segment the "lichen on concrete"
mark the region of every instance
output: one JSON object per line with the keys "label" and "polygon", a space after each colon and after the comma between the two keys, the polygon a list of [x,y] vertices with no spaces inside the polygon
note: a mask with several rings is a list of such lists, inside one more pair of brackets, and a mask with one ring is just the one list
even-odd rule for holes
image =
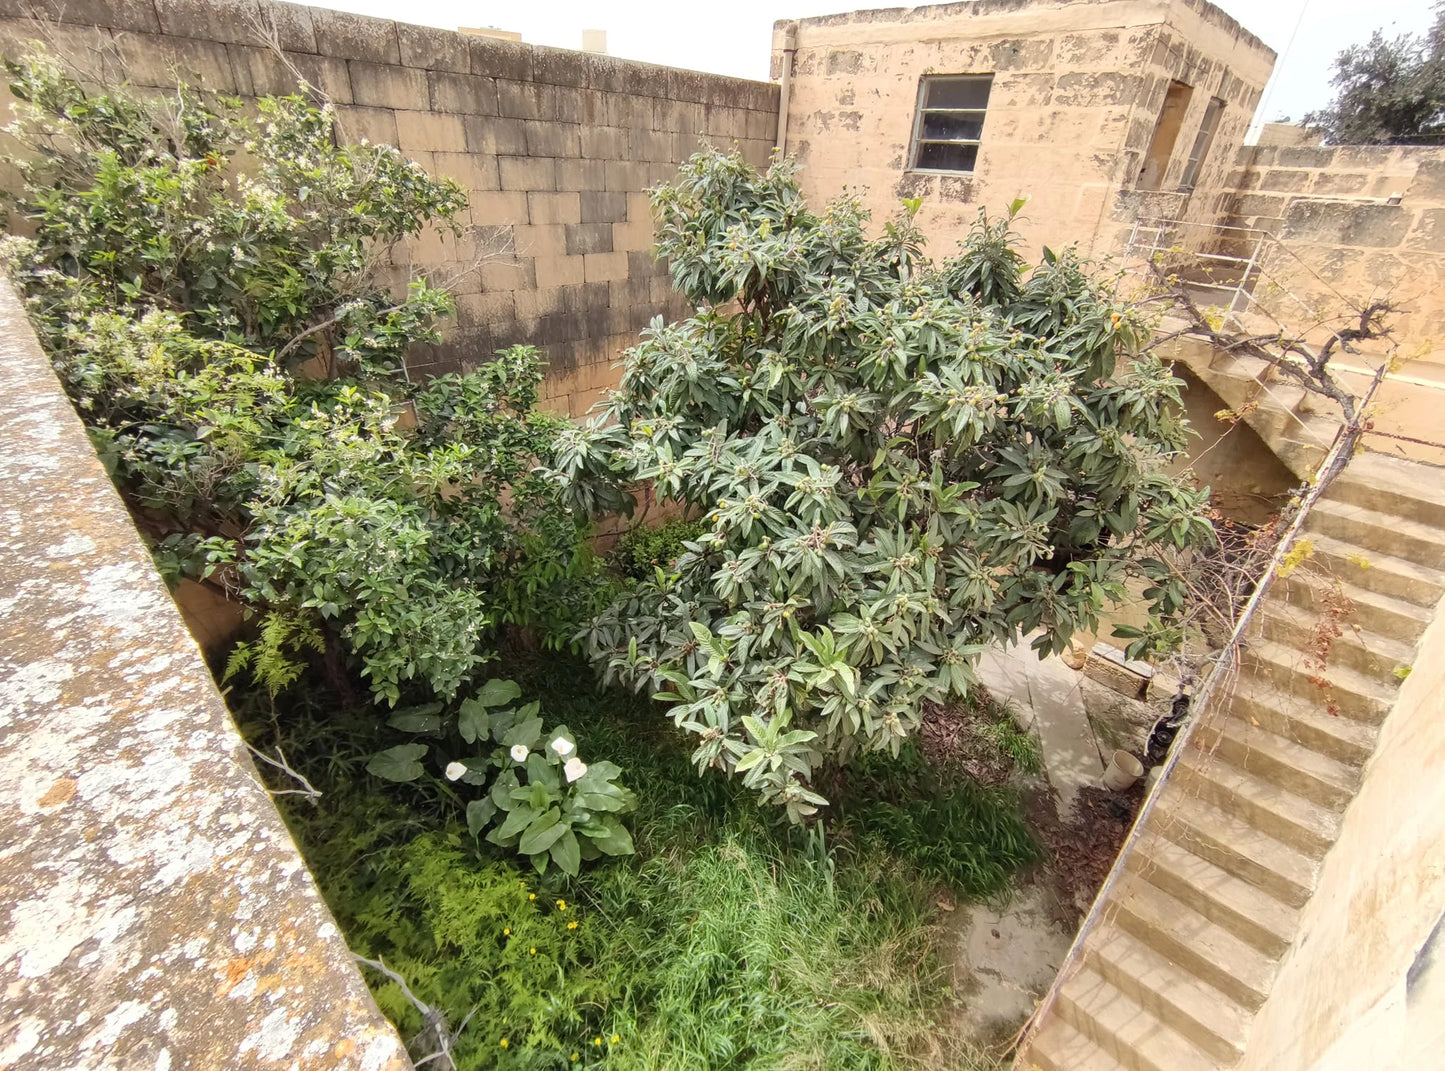
{"label": "lichen on concrete", "polygon": [[200,655],[7,284],[0,278],[0,662],[0,980],[6,1014],[0,1022],[0,1068],[362,1068],[383,1071],[411,1066],[396,1033],[375,1006],[343,940],[257,774]]}

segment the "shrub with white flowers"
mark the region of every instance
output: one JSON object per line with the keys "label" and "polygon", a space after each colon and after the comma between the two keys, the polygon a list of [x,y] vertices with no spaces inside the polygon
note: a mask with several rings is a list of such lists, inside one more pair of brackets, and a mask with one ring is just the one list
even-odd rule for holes
{"label": "shrub with white flowers", "polygon": [[698,314],[683,323],[654,325],[627,357],[620,387],[597,417],[559,437],[559,475],[588,506],[646,480],[707,524],[682,556],[618,598],[586,632],[590,654],[607,677],[656,694],[679,727],[696,736],[695,764],[732,772],[801,821],[826,802],[813,786],[818,769],[864,750],[898,750],[933,703],[968,693],[981,646],[1038,630],[1040,652],[1061,651],[1076,630],[1092,628],[1131,575],[1147,578],[1146,599],[1165,622],[1182,607],[1185,591],[1168,558],[1213,541],[1206,494],[1164,471],[1185,438],[1177,380],[1160,360],[1136,353],[1146,331],[1105,279],[1071,251],[1045,253],[1031,270],[1013,248],[1012,219],[980,219],[957,256],[933,266],[909,212],[870,239],[857,201],[832,202],[820,216],[808,210],[786,163],[759,175],[735,154],[693,156],[676,183],[654,191],[661,254]]}
{"label": "shrub with white flowers", "polygon": [[433,754],[440,761],[448,752],[492,744],[482,756],[449,758],[444,767],[445,779],[482,790],[482,794],[465,805],[469,831],[495,844],[527,856],[539,873],[554,865],[569,875],[577,875],[581,861],[633,853],[633,840],[618,816],[636,808],[635,796],[616,781],[622,770],[611,761],[585,762],[578,756],[575,737],[565,725],[544,732],[538,701],[514,707],[522,689],[513,681],[492,679],[460,705],[454,720],[440,703],[397,710],[388,723],[394,728],[430,739],[397,745],[372,757],[366,769],[375,775],[395,782],[413,782],[425,777],[424,759]]}

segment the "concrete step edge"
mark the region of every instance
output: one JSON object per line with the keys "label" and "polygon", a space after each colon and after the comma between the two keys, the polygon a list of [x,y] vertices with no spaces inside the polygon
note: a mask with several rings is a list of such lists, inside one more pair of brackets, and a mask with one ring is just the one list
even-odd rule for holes
{"label": "concrete step edge", "polygon": [[1195,735],[1214,750],[1216,755],[1231,764],[1270,780],[1324,807],[1337,811],[1343,810],[1354,796],[1359,782],[1359,769],[1313,747],[1276,733],[1255,722],[1231,714],[1200,726]]}
{"label": "concrete step edge", "polygon": [[1277,959],[1290,947],[1298,927],[1298,910],[1282,902],[1266,891],[1243,881],[1210,861],[1165,838],[1143,845],[1129,863],[1145,880],[1168,893],[1268,956]]}
{"label": "concrete step edge", "polygon": [[1223,1064],[1233,1064],[1243,1052],[1250,1014],[1247,1010],[1123,930],[1114,926],[1108,934],[1091,943],[1085,954],[1093,968],[1166,1024],[1191,1040]]}
{"label": "concrete step edge", "polygon": [[1059,1007],[1072,1015],[1072,1024],[1131,1071],[1217,1071],[1218,1063],[1182,1035],[1172,1030],[1102,976],[1087,966],[1060,988]]}
{"label": "concrete step edge", "polygon": [[1205,983],[1217,989],[1247,1008],[1256,1011],[1266,998],[1276,969],[1275,961],[1156,886],[1137,878],[1123,883],[1109,903],[1118,924],[1148,946],[1168,958]]}
{"label": "concrete step edge", "polygon": [[1318,862],[1206,801],[1187,797],[1182,788],[1167,801],[1161,797],[1156,813],[1159,831],[1185,849],[1199,855],[1239,879],[1263,890],[1289,906],[1300,907],[1307,902],[1317,879]]}
{"label": "concrete step edge", "polygon": [[1373,752],[1378,730],[1373,724],[1340,717],[1291,701],[1292,697],[1259,678],[1242,681],[1230,698],[1228,709],[1231,716],[1260,727],[1354,768],[1360,767]]}

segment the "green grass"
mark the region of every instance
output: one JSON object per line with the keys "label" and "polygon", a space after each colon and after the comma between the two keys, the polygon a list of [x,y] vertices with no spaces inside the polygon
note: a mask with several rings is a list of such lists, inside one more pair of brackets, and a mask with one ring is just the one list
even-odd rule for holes
{"label": "green grass", "polygon": [[[831,831],[790,829],[733,781],[696,775],[671,725],[639,699],[593,693],[587,670],[565,661],[548,668],[506,667],[586,744],[587,752],[619,762],[641,805],[631,819],[638,855],[585,868],[579,879],[542,881],[510,858],[479,849],[457,822],[458,807],[437,787],[381,786],[361,770],[370,747],[386,739],[375,717],[323,715],[320,701],[270,716],[241,718],[258,746],[281,740],[290,759],[325,792],[319,803],[279,798],[323,893],[356,952],[383,959],[454,1024],[476,1009],[456,1051],[460,1068],[773,1069],[856,1069],[984,1067],[955,1035],[945,936],[936,916],[936,879],[964,876],[960,892],[995,892],[1030,854],[998,836],[1018,821],[1016,801],[1005,794],[972,794],[956,785],[920,784],[917,754],[896,765],[874,758],[846,786]],[[409,1038],[423,1025],[393,983],[369,976],[380,1006]]]}

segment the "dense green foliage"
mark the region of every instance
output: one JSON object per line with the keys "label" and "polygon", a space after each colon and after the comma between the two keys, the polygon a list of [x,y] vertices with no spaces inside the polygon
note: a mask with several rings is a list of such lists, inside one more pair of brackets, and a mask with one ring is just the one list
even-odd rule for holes
{"label": "dense green foliage", "polygon": [[452,745],[443,773],[448,782],[482,789],[481,794],[465,803],[466,825],[474,837],[488,829],[486,840],[526,856],[540,874],[553,864],[569,875],[576,875],[582,861],[633,853],[633,840],[617,816],[635,809],[635,797],[615,781],[622,770],[613,762],[583,762],[575,736],[565,724],[544,730],[539,701],[513,707],[522,690],[515,682],[493,679],[458,706],[453,736],[445,731],[444,704],[436,702],[394,712],[387,725],[413,735],[414,740],[379,751],[367,764],[366,771],[391,782],[410,783],[426,775],[423,759],[433,754],[434,736],[439,749]]}
{"label": "dense green foliage", "polygon": [[651,578],[657,569],[669,570],[672,564],[685,549],[685,543],[698,537],[705,531],[705,525],[698,521],[675,520],[656,526],[640,526],[627,532],[619,541],[613,556],[622,575],[641,580]]}
{"label": "dense green foliage", "polygon": [[1435,22],[1425,35],[1404,34],[1388,39],[1377,29],[1366,44],[1350,46],[1336,56],[1332,81],[1337,93],[1328,107],[1305,116],[1304,123],[1325,137],[1330,144],[1393,144],[1416,145],[1445,144],[1445,3],[1436,2]]}
{"label": "dense green foliage", "polygon": [[[354,949],[400,972],[421,999],[444,1010],[453,1027],[476,1008],[457,1050],[460,1068],[559,1068],[578,1065],[684,1071],[732,1069],[966,1067],[950,1004],[946,937],[935,918],[937,889],[919,870],[922,854],[864,819],[880,806],[915,813],[959,786],[906,756],[906,768],[880,763],[840,796],[838,820],[829,834],[780,827],[746,789],[714,772],[697,779],[680,740],[647,715],[646,700],[591,691],[584,666],[562,660],[518,678],[571,727],[580,747],[613,756],[627,768],[640,805],[633,819],[638,854],[588,869],[570,881],[552,870],[539,881],[522,862],[498,857],[453,821],[445,782],[424,780],[377,795],[361,768],[386,734],[371,718],[339,723],[321,691],[303,689],[278,701],[281,730],[263,693],[240,705],[243,729],[263,749],[277,742],[324,794],[318,801],[279,798],[327,899]],[[958,857],[972,850],[980,867],[1014,868],[1033,853],[1005,855],[974,839],[1018,824],[1017,802],[996,793],[954,826],[947,805],[935,808],[928,831]],[[394,984],[373,975],[379,1003],[410,1037],[422,1021]]]}
{"label": "dense green foliage", "polygon": [[543,370],[535,352],[513,348],[473,375],[441,377],[418,389],[403,374],[407,348],[436,340],[436,321],[452,309],[448,294],[417,279],[401,299],[381,285],[378,272],[395,245],[433,225],[455,231],[466,202],[456,183],[435,179],[389,146],[335,144],[331,113],[296,98],[262,99],[254,119],[235,101],[204,100],[182,86],[171,96],[143,102],[117,94],[92,95],[48,61],[9,67],[21,112],[10,130],[21,142],[24,189],[13,201],[35,237],[8,239],[6,268],[25,293],[37,330],[164,571],[213,584],[260,616],[258,636],[231,660],[275,691],[289,685],[313,651],[327,657],[342,682],[360,675],[383,700],[453,698],[492,654],[495,630],[506,623],[534,626],[554,642],[565,642],[590,608],[584,517],[568,509],[534,465],[549,449],[558,421],[533,411]]}
{"label": "dense green foliage", "polygon": [[677,182],[654,192],[660,243],[675,284],[700,311],[686,322],[654,326],[627,356],[620,389],[592,422],[559,436],[559,468],[584,506],[643,480],[709,524],[671,567],[625,591],[586,634],[590,655],[607,676],[667,701],[676,724],[696,737],[695,764],[730,771],[800,821],[826,802],[815,785],[818,770],[865,750],[897,751],[918,726],[926,703],[968,694],[981,645],[1040,630],[1035,648],[1060,652],[1076,629],[1092,628],[1131,575],[1149,578],[1145,596],[1164,620],[1178,614],[1186,593],[1164,556],[1212,541],[1206,494],[1164,474],[1162,464],[1184,445],[1177,381],[1160,359],[1136,354],[1145,331],[1105,280],[1071,252],[1052,253],[1029,272],[1013,249],[1012,220],[981,220],[956,257],[934,269],[909,215],[868,238],[866,213],[851,199],[809,212],[786,163],[759,174],[738,157],[705,152],[690,159]]}

